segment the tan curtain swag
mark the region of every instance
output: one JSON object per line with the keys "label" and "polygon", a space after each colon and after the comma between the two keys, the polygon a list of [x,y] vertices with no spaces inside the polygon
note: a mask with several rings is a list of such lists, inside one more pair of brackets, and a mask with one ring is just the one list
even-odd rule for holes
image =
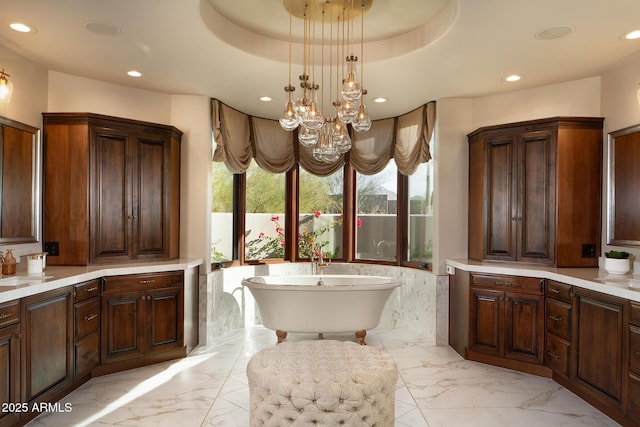
{"label": "tan curtain swag", "polygon": [[[297,145],[297,133],[285,131],[281,128],[278,121],[248,116],[216,100],[212,99],[212,117],[213,137],[216,145],[213,161],[223,162],[232,173],[243,173],[248,168],[253,156],[261,168],[274,173],[286,172],[297,162],[307,171],[318,176],[328,176],[343,167],[345,159],[344,155],[335,163],[328,164],[314,160],[312,149]],[[356,171],[362,174],[371,175],[378,173],[384,169],[391,158],[395,159],[399,171],[405,175],[412,175],[420,164],[431,160],[429,145],[435,124],[436,102],[429,102],[415,110],[395,118],[373,121],[371,129],[364,133],[352,132],[352,148],[350,152],[350,162]]]}

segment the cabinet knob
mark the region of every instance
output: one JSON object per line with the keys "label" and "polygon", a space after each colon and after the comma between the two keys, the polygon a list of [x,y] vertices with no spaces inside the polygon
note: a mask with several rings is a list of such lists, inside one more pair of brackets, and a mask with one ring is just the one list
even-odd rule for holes
{"label": "cabinet knob", "polygon": [[549,352],[548,350],[547,355],[555,359],[559,359],[561,358],[560,356],[555,354],[554,352],[550,351]]}
{"label": "cabinet knob", "polygon": [[560,290],[554,288],[550,288],[549,291],[552,293],[559,294],[560,292]]}
{"label": "cabinet knob", "polygon": [[146,300],[150,300],[153,298],[149,295],[148,294],[146,298],[148,299]]}
{"label": "cabinet knob", "polygon": [[562,317],[561,316],[549,315],[548,318],[555,321],[562,321]]}
{"label": "cabinet knob", "polygon": [[85,321],[90,321],[98,317],[98,315],[96,314],[92,314],[84,317]]}
{"label": "cabinet knob", "polygon": [[15,333],[15,337],[16,339],[20,339],[22,338],[22,334],[21,333],[17,333],[16,335]]}

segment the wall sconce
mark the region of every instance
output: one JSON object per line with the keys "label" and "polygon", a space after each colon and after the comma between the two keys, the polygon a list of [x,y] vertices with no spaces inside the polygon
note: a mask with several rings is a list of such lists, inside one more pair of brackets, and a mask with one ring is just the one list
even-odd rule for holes
{"label": "wall sconce", "polygon": [[13,90],[13,83],[7,79],[11,76],[5,72],[4,67],[0,72],[0,102],[8,103],[10,102]]}

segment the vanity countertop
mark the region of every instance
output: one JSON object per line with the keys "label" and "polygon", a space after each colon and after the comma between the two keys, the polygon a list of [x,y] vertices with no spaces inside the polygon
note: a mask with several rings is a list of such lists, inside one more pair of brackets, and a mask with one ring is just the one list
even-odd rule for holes
{"label": "vanity countertop", "polygon": [[611,275],[603,269],[591,268],[560,268],[510,263],[485,262],[466,259],[448,259],[445,265],[471,272],[535,277],[555,280],[560,282],[637,302],[640,302],[640,275],[627,274],[623,275]]}
{"label": "vanity countertop", "polygon": [[167,271],[186,270],[202,264],[202,259],[181,258],[173,260],[158,262],[133,263],[85,266],[47,266],[43,274],[35,275],[28,275],[25,267],[19,266],[15,275],[5,276],[0,276],[0,303],[17,299],[98,278],[106,276],[161,272]]}

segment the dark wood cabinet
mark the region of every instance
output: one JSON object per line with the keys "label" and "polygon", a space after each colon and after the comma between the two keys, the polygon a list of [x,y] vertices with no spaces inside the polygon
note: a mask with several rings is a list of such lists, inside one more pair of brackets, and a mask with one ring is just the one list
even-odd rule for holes
{"label": "dark wood cabinet", "polygon": [[590,402],[596,405],[606,405],[621,412],[623,399],[623,382],[626,383],[624,366],[626,346],[625,332],[626,326],[625,317],[625,306],[627,302],[621,299],[583,289],[575,289],[576,297],[574,306],[576,323],[575,327],[576,333],[574,337],[575,353],[575,384],[585,395]]}
{"label": "dark wood cabinet", "polygon": [[120,362],[124,363],[131,362],[133,366],[155,361],[159,358],[172,358],[184,356],[185,352],[183,336],[183,272],[172,272],[119,276],[103,277],[101,361],[103,365],[111,364]]}
{"label": "dark wood cabinet", "polygon": [[99,343],[100,325],[100,279],[96,279],[74,285],[74,317],[73,321],[74,327],[74,380],[83,382],[90,377],[92,369],[99,365],[100,361]]}
{"label": "dark wood cabinet", "polygon": [[629,343],[628,358],[629,362],[628,366],[627,401],[626,414],[629,419],[640,421],[640,303],[629,302],[629,320],[628,331]]}
{"label": "dark wood cabinet", "polygon": [[469,347],[471,358],[478,354],[485,354],[510,360],[541,365],[543,360],[544,340],[543,328],[544,304],[543,287],[544,279],[510,276],[471,274],[471,281],[469,307]]}
{"label": "dark wood cabinet", "polygon": [[572,326],[573,308],[573,286],[552,280],[547,280],[546,287],[546,314],[545,318],[546,332],[546,342],[545,363],[553,370],[555,375],[559,375],[568,380],[571,372]]}
{"label": "dark wood cabinet", "polygon": [[20,411],[15,411],[8,407],[5,408],[4,404],[17,404],[21,403],[20,384],[20,343],[21,333],[19,317],[20,317],[20,308],[19,301],[11,301],[11,302],[0,304],[0,403],[3,409],[0,413],[0,427],[10,426],[18,422],[20,417]]}
{"label": "dark wood cabinet", "polygon": [[44,209],[49,213],[45,219],[45,245],[57,243],[60,254],[47,257],[51,265],[82,265],[96,263],[178,258],[179,253],[179,202],[180,148],[181,132],[174,127],[94,114],[58,113],[43,113],[44,135]]}
{"label": "dark wood cabinet", "polygon": [[560,117],[481,128],[469,134],[469,259],[551,264],[561,267],[596,267],[600,241],[600,212],[602,140],[602,118],[589,118]]}
{"label": "dark wood cabinet", "polygon": [[[21,350],[22,393],[21,402],[28,402],[30,410],[35,402],[55,402],[70,390],[73,382],[73,354],[72,350],[73,334],[73,311],[72,288],[69,286],[29,297],[23,298],[21,302],[23,336]],[[37,416],[36,412],[31,411],[28,416]]]}

